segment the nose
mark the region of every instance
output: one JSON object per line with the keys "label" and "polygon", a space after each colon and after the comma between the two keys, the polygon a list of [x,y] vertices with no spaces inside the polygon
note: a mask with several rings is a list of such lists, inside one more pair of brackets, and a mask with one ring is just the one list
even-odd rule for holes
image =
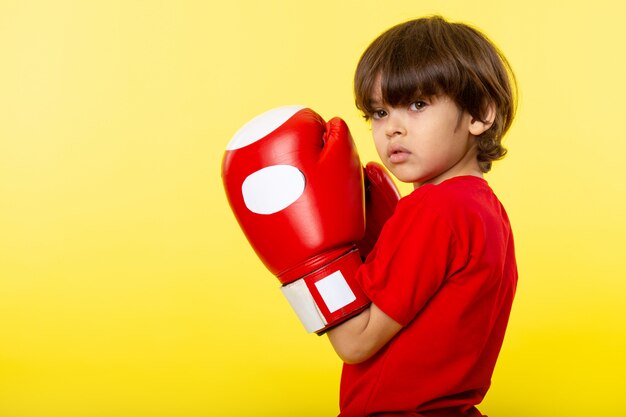
{"label": "nose", "polygon": [[397,136],[401,136],[406,134],[406,130],[405,125],[401,117],[397,113],[392,111],[388,114],[385,127],[385,132],[386,136],[390,139]]}

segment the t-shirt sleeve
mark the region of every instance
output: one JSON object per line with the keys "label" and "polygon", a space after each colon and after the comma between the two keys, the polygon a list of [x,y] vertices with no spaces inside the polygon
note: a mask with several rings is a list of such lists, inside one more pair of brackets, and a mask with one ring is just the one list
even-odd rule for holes
{"label": "t-shirt sleeve", "polygon": [[385,225],[374,249],[360,269],[357,277],[361,286],[371,301],[390,317],[402,325],[407,325],[421,310],[439,289],[444,281],[455,253],[456,240],[452,230],[438,206],[436,199],[426,193],[413,193],[400,201],[394,214]]}

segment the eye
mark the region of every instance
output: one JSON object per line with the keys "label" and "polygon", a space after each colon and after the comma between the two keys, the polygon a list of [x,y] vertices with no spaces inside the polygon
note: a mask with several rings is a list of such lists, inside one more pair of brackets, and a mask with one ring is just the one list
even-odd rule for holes
{"label": "eye", "polygon": [[371,117],[376,120],[379,120],[383,118],[387,115],[387,112],[384,110],[378,109],[380,110],[377,110],[373,111]]}
{"label": "eye", "polygon": [[422,100],[418,100],[410,104],[409,109],[413,111],[418,111],[423,110],[429,104]]}

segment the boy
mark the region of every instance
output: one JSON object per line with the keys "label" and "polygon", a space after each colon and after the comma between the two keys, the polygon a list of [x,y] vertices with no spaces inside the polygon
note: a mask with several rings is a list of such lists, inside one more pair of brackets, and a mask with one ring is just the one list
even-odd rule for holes
{"label": "boy", "polygon": [[403,415],[449,417],[482,415],[475,407],[486,394],[503,339],[517,283],[517,273],[512,233],[506,212],[482,176],[491,169],[491,162],[506,155],[500,141],[512,123],[514,113],[513,78],[507,61],[485,36],[473,28],[435,16],[402,23],[386,31],[366,49],[357,67],[354,86],[357,106],[370,121],[376,149],[384,165],[400,181],[413,183],[414,191],[399,202],[394,214],[385,225],[375,247],[357,273],[357,281],[373,304],[360,314],[328,331],[329,340],[344,362],[340,398],[341,417]]}

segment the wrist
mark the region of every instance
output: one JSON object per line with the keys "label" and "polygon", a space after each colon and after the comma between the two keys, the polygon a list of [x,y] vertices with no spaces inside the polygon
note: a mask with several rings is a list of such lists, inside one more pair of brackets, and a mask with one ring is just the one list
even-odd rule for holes
{"label": "wrist", "polygon": [[369,305],[369,301],[354,278],[361,263],[359,251],[354,248],[310,273],[280,288],[308,332],[315,332],[320,334],[360,312]]}

